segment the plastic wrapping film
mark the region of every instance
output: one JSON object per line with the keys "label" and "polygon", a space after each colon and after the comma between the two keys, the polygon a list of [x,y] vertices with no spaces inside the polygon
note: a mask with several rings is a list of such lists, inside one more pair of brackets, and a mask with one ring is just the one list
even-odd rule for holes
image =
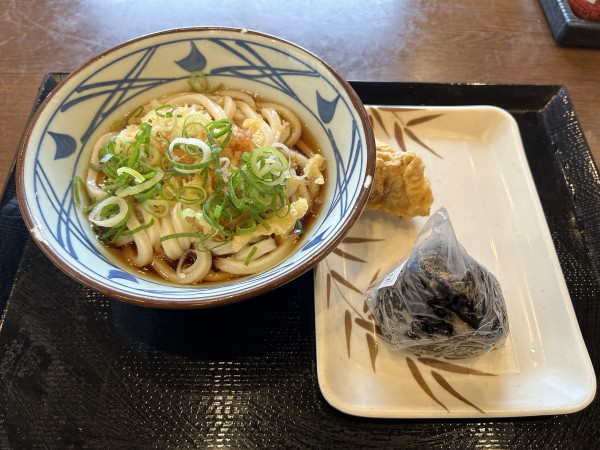
{"label": "plastic wrapping film", "polygon": [[368,288],[366,301],[376,322],[381,328],[385,340],[393,350],[405,350],[412,353],[434,355],[454,359],[470,357],[504,345],[509,329],[505,303],[499,283],[493,274],[471,257],[457,239],[446,209],[441,208],[428,220],[417,238],[409,256],[384,277],[376,281]]}

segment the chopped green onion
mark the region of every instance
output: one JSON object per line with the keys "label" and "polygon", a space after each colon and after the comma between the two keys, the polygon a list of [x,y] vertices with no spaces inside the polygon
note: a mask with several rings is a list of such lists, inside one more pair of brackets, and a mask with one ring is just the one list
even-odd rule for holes
{"label": "chopped green onion", "polygon": [[[135,143],[134,148],[138,153],[136,156],[135,163],[137,163],[137,159],[139,159],[139,148],[141,147],[144,155],[148,155],[149,153],[150,142],[152,133],[152,126],[146,123],[140,123],[140,132],[136,135],[136,139]],[[130,166],[134,166],[133,158]]]}
{"label": "chopped green onion", "polygon": [[145,108],[141,105],[133,111],[129,116],[126,121],[127,125],[129,125],[132,123],[132,119],[134,119],[140,117],[144,109]]}
{"label": "chopped green onion", "polygon": [[251,250],[247,256],[244,262],[244,265],[247,266],[249,265],[253,257],[257,251],[257,247],[255,246],[253,246]]}
{"label": "chopped green onion", "polygon": [[[108,140],[99,151],[97,164],[90,163],[89,167],[102,173],[101,186],[108,196],[82,209],[87,212],[99,238],[109,245],[124,236],[130,236],[154,225],[157,221],[172,213],[172,207],[183,207],[181,218],[194,218],[196,230],[211,227],[210,236],[198,231],[171,234],[160,237],[161,241],[177,238],[191,238],[195,244],[214,238],[227,242],[234,236],[255,233],[259,225],[266,230],[271,230],[270,219],[289,215],[290,201],[286,193],[287,181],[290,176],[290,162],[283,144],[276,143],[271,146],[260,146],[252,151],[242,152],[241,162],[236,165],[233,158],[223,167],[221,153],[230,143],[235,127],[229,118],[213,121],[207,113],[188,111],[166,103],[153,109],[152,124],[138,121],[139,131],[131,138],[117,136]],[[127,223],[136,201],[153,217],[148,222],[132,230],[127,230]],[[193,89],[205,93],[210,90],[206,73],[192,72],[188,81]],[[84,180],[76,176],[73,181],[73,196],[76,204],[83,203],[86,192]],[[252,258],[263,253],[262,246],[256,245],[238,255],[238,260],[250,264]],[[127,119],[128,123],[149,110],[139,107]],[[303,234],[302,221],[296,221],[294,233]]]}
{"label": "chopped green onion", "polygon": [[164,200],[151,199],[143,201],[142,206],[146,212],[158,218],[162,218],[167,216],[170,211],[169,201]]}
{"label": "chopped green onion", "polygon": [[[205,142],[200,139],[194,138],[176,138],[171,141],[168,151],[164,154],[168,160],[170,165],[180,172],[187,173],[195,173],[208,166],[211,162],[212,153],[210,148]],[[190,163],[181,163],[179,157],[173,154],[173,152],[176,147],[180,148],[186,152],[188,156],[194,159],[194,162]]]}
{"label": "chopped green onion", "polygon": [[86,192],[85,188],[85,184],[83,180],[80,176],[75,176],[72,184],[73,188],[74,201],[77,206],[83,203],[83,207],[87,206],[88,201]]}
{"label": "chopped green onion", "polygon": [[125,167],[119,167],[116,171],[118,175],[123,175],[121,174],[126,173],[130,175],[134,178],[137,183],[141,183],[145,181],[146,179],[145,177],[136,170],[131,168],[132,167],[123,166]]}
{"label": "chopped green onion", "polygon": [[256,149],[251,153],[248,166],[252,174],[258,178],[264,183],[269,186],[273,186],[284,182],[286,178],[289,178],[289,162],[284,155],[273,147],[267,146],[263,146]]}
{"label": "chopped green onion", "polygon": [[164,104],[154,109],[155,112],[158,117],[165,118],[169,118],[173,117],[173,114],[174,108],[172,105],[168,104]]}
{"label": "chopped green onion", "polygon": [[175,233],[167,235],[161,236],[159,241],[163,242],[170,239],[181,238],[188,238],[204,240],[206,237],[205,235],[201,233],[189,232],[183,232],[179,233]]}
{"label": "chopped green onion", "polygon": [[231,120],[227,119],[220,119],[209,124],[207,129],[212,135],[216,140],[224,136],[229,135],[232,129],[233,124],[232,124]]}
{"label": "chopped green onion", "polygon": [[144,182],[136,186],[132,186],[122,187],[116,190],[115,194],[120,197],[137,194],[146,190],[150,188],[161,180],[164,174],[165,173],[161,171],[157,171],[155,175],[151,179]]}
{"label": "chopped green onion", "polygon": [[176,199],[176,191],[173,185],[169,182],[164,182],[161,186],[159,190],[159,194],[162,199],[170,201]]}
{"label": "chopped green onion", "polygon": [[220,218],[221,214],[223,209],[221,205],[216,205],[213,214],[216,219]]}
{"label": "chopped green onion", "polygon": [[207,132],[206,125],[210,124],[210,118],[208,118],[203,114],[192,114],[187,116],[184,122],[182,129],[182,136],[186,138],[195,136],[198,137],[202,137],[206,136]]}
{"label": "chopped green onion", "polygon": [[115,157],[115,153],[108,153],[102,157],[103,158],[98,161],[103,164],[107,162],[114,157]]}
{"label": "chopped green onion", "polygon": [[295,221],[294,231],[293,229],[294,234],[299,235],[303,234],[304,230],[302,221],[299,219]]}
{"label": "chopped green onion", "polygon": [[213,206],[213,201],[218,199],[218,195],[224,195],[217,192],[212,194],[203,205],[202,208],[203,216],[207,223],[220,233],[226,236],[230,236],[232,233],[219,223],[218,219],[214,215],[214,211],[218,205]]}
{"label": "chopped green onion", "polygon": [[236,224],[236,233],[239,234],[248,234],[254,232],[256,229],[256,221],[252,218],[251,217],[247,219]]}
{"label": "chopped green onion", "polygon": [[103,172],[104,168],[105,167],[101,164],[95,164],[91,162],[89,162],[88,165],[89,168],[97,172]]}
{"label": "chopped green onion", "polygon": [[128,203],[123,198],[112,196],[104,199],[96,204],[89,214],[88,219],[94,224],[101,227],[109,228],[118,227],[126,223],[129,218],[130,210]]}
{"label": "chopped green onion", "polygon": [[133,195],[135,199],[141,202],[155,198],[158,194],[160,190],[161,185],[160,182],[155,184],[155,185],[148,189],[139,193]]}
{"label": "chopped green onion", "polygon": [[[196,204],[204,201],[208,196],[207,192],[204,188],[200,186],[195,186],[190,185],[186,186],[180,187],[175,190],[175,196],[177,200],[181,203],[188,205]],[[187,190],[192,196],[185,196],[184,194]]]}
{"label": "chopped green onion", "polygon": [[154,219],[151,219],[149,223],[143,224],[136,228],[132,230],[128,230],[121,233],[121,236],[125,236],[132,235],[150,227],[154,225]]}
{"label": "chopped green onion", "polygon": [[208,77],[204,72],[200,71],[192,71],[188,79],[188,84],[191,88],[193,90],[200,93],[208,93],[213,92],[219,89],[220,85],[215,86],[217,87],[210,87],[208,81]]}
{"label": "chopped green onion", "polygon": [[102,230],[106,230],[103,232],[99,232],[99,239],[103,242],[108,245],[113,245],[121,236],[128,222],[126,222],[119,226],[111,228],[105,229],[101,227],[94,227],[97,231],[98,229]]}

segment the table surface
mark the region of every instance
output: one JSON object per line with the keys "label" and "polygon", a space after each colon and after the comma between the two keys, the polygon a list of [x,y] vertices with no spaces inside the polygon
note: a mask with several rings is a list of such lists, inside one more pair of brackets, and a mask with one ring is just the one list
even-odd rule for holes
{"label": "table surface", "polygon": [[336,0],[325,2],[315,0],[239,2],[231,0],[203,1],[200,7],[198,1],[159,2],[150,0],[121,2],[100,0],[78,1],[64,0],[19,2],[14,0],[0,0],[0,110],[5,114],[0,124],[0,187],[4,186],[9,173],[40,84],[45,73],[56,71],[72,71],[93,56],[125,40],[168,28],[195,26],[229,26],[258,30],[292,41],[321,57],[348,80],[461,83],[512,84],[557,84],[566,86],[596,162],[600,161],[600,49],[566,47],[556,44],[540,3],[535,0],[490,1],[450,0],[440,2],[405,0],[379,0],[367,3],[356,0]]}

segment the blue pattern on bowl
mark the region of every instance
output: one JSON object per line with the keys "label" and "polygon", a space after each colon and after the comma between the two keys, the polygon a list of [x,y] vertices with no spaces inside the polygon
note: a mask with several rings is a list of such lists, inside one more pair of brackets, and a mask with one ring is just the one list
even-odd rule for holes
{"label": "blue pattern on bowl", "polygon": [[[49,117],[41,116],[38,126],[42,126],[33,164],[33,188],[36,193],[33,215],[44,222],[39,226],[47,235],[46,240],[53,238],[64,251],[94,278],[100,278],[128,292],[134,293],[138,283],[136,278],[126,273],[106,256],[98,257],[98,244],[89,230],[89,226],[74,206],[70,180],[86,166],[88,152],[81,152],[90,146],[99,130],[106,130],[112,121],[137,105],[167,93],[185,89],[191,71],[204,70],[212,81],[215,77],[227,85],[229,80],[242,79],[257,86],[256,90],[293,99],[300,108],[304,118],[321,129],[317,131],[328,140],[332,150],[328,163],[334,185],[327,188],[334,191],[332,201],[311,230],[309,239],[304,240],[295,257],[278,264],[277,271],[272,270],[219,287],[196,286],[195,290],[221,290],[225,296],[235,284],[237,289],[268,282],[277,277],[278,271],[291,270],[299,257],[315,255],[323,244],[339,231],[339,223],[348,219],[353,205],[362,190],[364,181],[360,176],[365,170],[365,150],[359,122],[350,99],[328,72],[322,73],[276,42],[269,44],[259,41],[251,34],[236,33],[235,37],[196,36],[192,34],[182,39],[170,40],[167,34],[163,42],[147,46],[126,45],[102,61],[99,68],[92,70],[83,68],[79,75],[65,83],[66,95],[57,97],[58,105],[47,109]],[[176,299],[185,299],[189,294],[185,289],[158,282],[148,282],[144,287],[145,291]],[[155,77],[153,65],[157,61],[166,61],[165,51],[173,63],[172,76]],[[75,130],[71,118],[90,108],[92,120]],[[339,126],[342,122],[352,124],[347,134],[340,134]],[[57,160],[63,165],[60,182],[55,176]],[[209,46],[219,46],[219,57],[211,59],[214,49]],[[349,144],[339,141],[347,138],[349,133]],[[311,86],[307,96],[306,85]]]}

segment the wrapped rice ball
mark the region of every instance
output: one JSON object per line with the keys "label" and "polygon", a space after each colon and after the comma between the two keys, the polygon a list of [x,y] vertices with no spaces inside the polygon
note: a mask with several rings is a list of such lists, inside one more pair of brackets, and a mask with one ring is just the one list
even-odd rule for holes
{"label": "wrapped rice ball", "polygon": [[505,303],[499,283],[493,274],[471,257],[457,240],[446,210],[442,208],[433,214],[420,233],[408,259],[383,278],[375,282],[366,292],[366,300],[375,321],[381,329],[385,340],[393,349],[454,359],[471,357],[504,345],[509,329]]}

